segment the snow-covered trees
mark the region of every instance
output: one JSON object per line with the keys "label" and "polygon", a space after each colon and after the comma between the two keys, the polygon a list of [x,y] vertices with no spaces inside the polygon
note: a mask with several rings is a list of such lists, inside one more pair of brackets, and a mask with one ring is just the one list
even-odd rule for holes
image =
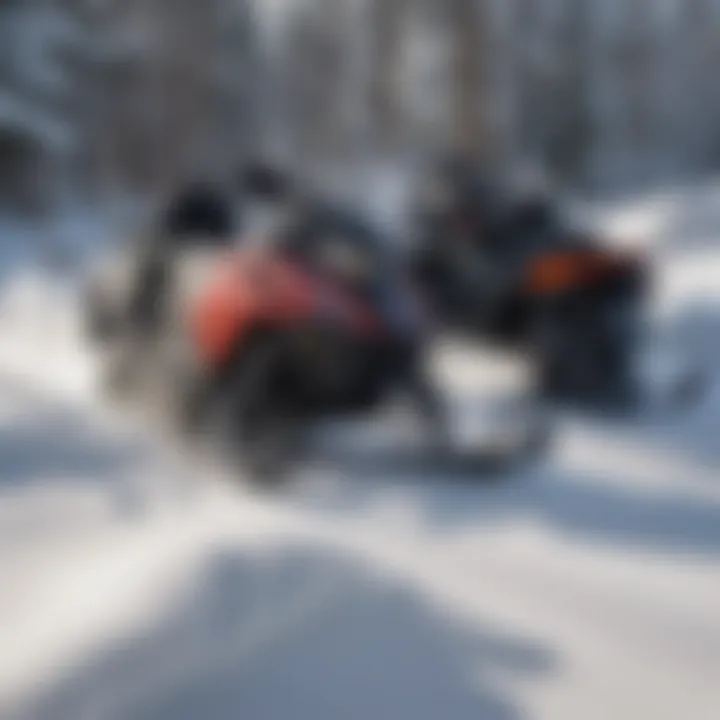
{"label": "snow-covered trees", "polygon": [[93,198],[159,189],[188,172],[228,172],[255,142],[259,122],[256,116],[257,42],[251,3],[240,0],[3,0],[0,7],[0,150],[2,161],[0,199],[15,204],[20,200],[60,200],[59,192]]}
{"label": "snow-covered trees", "polygon": [[100,175],[115,190],[160,190],[189,173],[228,173],[256,140],[258,122],[254,83],[257,75],[257,41],[250,4],[239,0],[206,0],[201,3],[190,0],[106,0],[96,18],[96,31],[101,38],[105,54],[96,64],[95,103],[100,139],[98,155],[105,158]]}
{"label": "snow-covered trees", "polygon": [[65,12],[49,1],[5,0],[0,5],[0,202],[9,202],[28,208],[38,208],[50,202],[58,178],[70,162],[78,139],[73,122],[72,105],[74,89],[73,67],[81,47],[82,21],[70,8]]}
{"label": "snow-covered trees", "polygon": [[[299,118],[294,137],[307,138],[301,124],[308,121],[322,138],[345,137],[341,124],[348,118],[338,113],[331,99],[349,96],[344,86],[355,83],[355,96],[365,98],[365,152],[386,155],[413,146],[461,145],[504,162],[513,157],[537,159],[570,182],[594,184],[623,180],[645,180],[665,174],[715,168],[720,144],[720,104],[713,71],[720,51],[720,3],[715,0],[413,0],[289,0],[284,4],[287,42],[281,47],[282,66],[293,79],[303,66],[314,80],[287,83],[297,105],[305,104],[321,117],[315,121],[311,111]],[[347,57],[361,45],[369,55],[362,74],[351,73]],[[360,17],[340,10],[349,4],[361,7]]]}
{"label": "snow-covered trees", "polygon": [[388,161],[447,145],[459,145],[504,164],[519,159],[539,160],[570,182],[595,184],[717,168],[720,163],[720,96],[714,72],[720,56],[720,0],[219,0],[1,0],[0,11],[0,200],[40,204],[58,198],[58,190],[95,197],[164,188],[188,172],[228,173],[249,153],[271,147],[299,165],[353,163],[378,156]]}

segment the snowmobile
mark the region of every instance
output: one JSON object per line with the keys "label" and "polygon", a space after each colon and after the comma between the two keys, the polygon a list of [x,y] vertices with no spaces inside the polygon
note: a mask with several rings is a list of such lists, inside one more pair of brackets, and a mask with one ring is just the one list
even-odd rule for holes
{"label": "snowmobile", "polygon": [[[516,196],[481,176],[475,167],[455,165],[433,176],[433,192],[427,193],[419,206],[418,242],[411,258],[413,273],[445,325],[461,333],[524,351],[533,360],[541,393],[544,399],[569,405],[618,410],[639,408],[644,391],[637,374],[637,357],[643,336],[642,316],[650,282],[648,261],[639,254],[608,248],[599,239],[573,228],[550,197],[537,191]],[[687,376],[677,385],[677,395],[688,395],[698,379]]]}
{"label": "snowmobile", "polygon": [[[308,429],[324,419],[368,414],[402,390],[413,402],[428,433],[429,444],[442,453],[452,452],[444,420],[444,399],[423,370],[423,360],[428,334],[421,304],[409,284],[404,267],[366,224],[349,213],[318,206],[307,208],[272,238],[256,244],[246,237],[238,248],[215,247],[205,242],[185,243],[166,265],[161,292],[156,287],[153,302],[145,302],[145,316],[151,307],[150,319],[136,312],[134,281],[143,274],[132,256],[104,269],[95,277],[86,308],[91,335],[105,351],[112,371],[110,387],[131,389],[146,401],[160,394],[160,404],[181,430],[193,436],[204,431],[222,442],[249,477],[263,481],[282,478],[302,454]],[[523,450],[538,447],[539,433],[524,439]]]}

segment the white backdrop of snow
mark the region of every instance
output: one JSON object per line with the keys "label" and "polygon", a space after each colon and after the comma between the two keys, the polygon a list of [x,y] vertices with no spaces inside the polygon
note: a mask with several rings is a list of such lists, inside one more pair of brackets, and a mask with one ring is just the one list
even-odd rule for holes
{"label": "white backdrop of snow", "polygon": [[[633,426],[569,419],[555,453],[542,467],[471,484],[440,477],[413,478],[357,466],[319,470],[273,500],[243,492],[226,477],[153,440],[105,411],[92,394],[92,365],[77,339],[73,286],[41,266],[42,252],[29,252],[29,238],[3,231],[0,327],[0,717],[27,720],[193,720],[201,718],[457,718],[583,720],[715,720],[720,702],[720,456],[716,450],[720,400],[716,389],[692,416]],[[651,232],[647,246],[657,253],[665,320],[686,317],[679,327],[717,363],[720,337],[720,189],[708,187],[600,210],[601,223]]]}

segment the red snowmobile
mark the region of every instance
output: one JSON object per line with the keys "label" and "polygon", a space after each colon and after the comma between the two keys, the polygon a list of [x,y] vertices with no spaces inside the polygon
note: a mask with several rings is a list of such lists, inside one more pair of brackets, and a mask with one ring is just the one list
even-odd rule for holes
{"label": "red snowmobile", "polygon": [[[209,430],[212,436],[222,438],[251,477],[266,479],[282,476],[303,446],[301,439],[307,429],[319,419],[371,412],[397,391],[405,391],[425,421],[431,444],[438,448],[446,439],[443,399],[424,372],[427,320],[401,263],[375,233],[350,213],[319,207],[304,210],[273,237],[257,245],[246,239],[240,249],[229,248],[225,238],[215,244],[204,242],[185,243],[163,262],[163,269],[147,287],[137,290],[137,278],[152,276],[131,253],[95,277],[86,306],[91,333],[112,360],[114,386],[134,391],[146,400],[159,393],[163,403],[170,403],[170,414],[184,430]],[[138,316],[136,300],[144,297],[144,310]]]}

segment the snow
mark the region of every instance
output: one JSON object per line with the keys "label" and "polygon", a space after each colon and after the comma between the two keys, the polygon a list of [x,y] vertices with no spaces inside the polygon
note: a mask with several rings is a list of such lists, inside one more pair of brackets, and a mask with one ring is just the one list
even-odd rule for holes
{"label": "snow", "polygon": [[[490,472],[476,480],[382,465],[365,450],[309,472],[276,497],[249,492],[226,475],[101,406],[94,394],[91,361],[79,340],[73,287],[44,262],[39,240],[4,227],[0,295],[0,717],[21,720],[219,720],[227,718],[412,718],[592,720],[715,720],[720,706],[720,452],[717,448],[720,394],[714,386],[701,407],[683,416],[626,423],[565,417],[556,448],[546,462],[505,475]],[[630,217],[658,258],[660,317],[685,345],[715,363],[720,345],[720,187],[708,187],[601,208],[601,221],[611,226]],[[446,358],[449,376],[466,392],[474,362],[457,350]],[[60,233],[82,255],[90,225],[85,221]]]}

